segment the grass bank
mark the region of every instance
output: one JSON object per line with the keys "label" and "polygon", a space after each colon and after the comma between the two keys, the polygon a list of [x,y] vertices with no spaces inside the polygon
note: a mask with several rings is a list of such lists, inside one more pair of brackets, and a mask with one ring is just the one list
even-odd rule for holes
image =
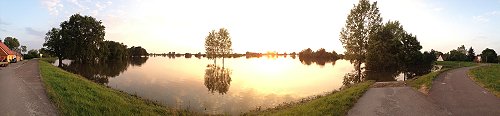
{"label": "grass bank", "polygon": [[60,115],[134,115],[193,115],[186,111],[172,109],[155,103],[150,101],[141,99],[137,97],[100,85],[90,81],[80,76],[63,70],[44,61],[40,60],[39,62],[42,79],[45,85],[48,96],[58,109]]}
{"label": "grass bank", "polygon": [[417,77],[416,78],[412,80],[408,80],[407,83],[412,87],[418,90],[423,93],[428,94],[429,91],[432,86],[432,83],[439,75],[440,74],[449,70],[458,68],[465,67],[473,66],[477,65],[477,63],[469,62],[448,61],[439,61],[435,64],[443,66],[441,70],[439,71],[428,73],[428,74]]}
{"label": "grass bank", "polygon": [[469,74],[472,78],[474,80],[480,85],[487,89],[498,97],[500,97],[500,65],[496,64],[490,64],[492,65],[479,67],[470,70],[469,73]]}
{"label": "grass bank", "polygon": [[352,87],[337,92],[333,92],[324,96],[312,100],[307,102],[294,104],[292,105],[279,107],[268,109],[261,111],[252,111],[244,115],[279,115],[277,116],[286,115],[336,115],[334,116],[342,115],[346,115],[349,109],[354,106],[357,101],[370,87],[375,81],[367,81],[351,86]]}

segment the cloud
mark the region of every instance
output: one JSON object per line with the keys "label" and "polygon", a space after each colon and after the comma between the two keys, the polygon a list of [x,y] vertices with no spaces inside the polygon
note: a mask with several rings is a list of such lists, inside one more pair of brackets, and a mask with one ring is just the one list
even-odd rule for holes
{"label": "cloud", "polygon": [[43,36],[43,32],[42,31],[38,31],[30,27],[26,27],[25,30],[27,34],[37,36]]}
{"label": "cloud", "polygon": [[473,16],[472,19],[477,22],[481,23],[485,23],[490,21],[490,17],[491,18],[495,16],[500,16],[500,12],[496,11],[492,11],[490,12],[484,13],[481,15]]}
{"label": "cloud", "polygon": [[5,24],[6,25],[11,25],[9,23],[5,22],[0,18],[0,31],[6,32],[7,30],[3,28]]}
{"label": "cloud", "polygon": [[63,5],[62,5],[60,0],[42,0],[42,4],[48,9],[50,14],[53,15],[58,15],[60,10],[63,8]]}

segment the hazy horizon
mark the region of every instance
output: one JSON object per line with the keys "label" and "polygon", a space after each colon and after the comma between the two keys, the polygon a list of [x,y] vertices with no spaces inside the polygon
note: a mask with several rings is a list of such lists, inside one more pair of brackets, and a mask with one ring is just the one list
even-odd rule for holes
{"label": "hazy horizon", "polygon": [[[102,21],[106,29],[105,39],[121,42],[129,46],[141,46],[153,53],[166,53],[170,52],[187,53],[193,53],[204,52],[204,40],[210,30],[222,28],[227,28],[232,38],[234,53],[275,51],[279,53],[288,52],[298,52],[306,48],[317,49],[324,48],[328,51],[334,50],[338,53],[344,53],[344,49],[338,38],[341,29],[345,24],[346,17],[352,7],[359,0],[333,1],[322,0],[316,1],[266,1],[262,0],[248,1],[217,0],[213,1],[196,0],[178,1],[152,0],[148,1],[138,0],[111,0],[107,1],[87,0],[82,1],[74,0],[29,0],[27,1],[0,1],[0,39],[10,36],[17,37],[22,45],[27,45],[28,49],[38,49],[42,47],[45,34],[51,27],[58,27],[61,22],[68,20],[71,15],[78,13],[91,16]],[[500,51],[500,30],[494,27],[500,27],[500,1],[492,0],[479,2],[473,1],[460,1],[446,0],[442,1],[422,0],[400,0],[396,1],[378,0],[378,6],[385,23],[389,20],[399,20],[405,29],[416,36],[423,47],[422,51],[428,51],[434,49],[445,53],[463,44],[468,48],[472,46],[478,54],[487,47]]]}

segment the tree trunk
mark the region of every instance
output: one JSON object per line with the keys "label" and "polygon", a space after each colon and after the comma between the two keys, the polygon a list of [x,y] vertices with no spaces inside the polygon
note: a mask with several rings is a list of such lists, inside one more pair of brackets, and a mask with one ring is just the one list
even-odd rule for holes
{"label": "tree trunk", "polygon": [[361,81],[361,62],[358,62],[357,67],[357,78],[356,83],[362,82]]}
{"label": "tree trunk", "polygon": [[59,57],[59,62],[58,67],[62,67],[62,57]]}

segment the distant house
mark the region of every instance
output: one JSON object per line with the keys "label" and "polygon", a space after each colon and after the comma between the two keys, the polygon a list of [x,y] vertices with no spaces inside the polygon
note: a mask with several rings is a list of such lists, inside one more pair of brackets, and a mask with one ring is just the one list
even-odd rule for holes
{"label": "distant house", "polygon": [[15,57],[16,59],[16,53],[9,49],[6,45],[1,42],[0,43],[0,59],[3,63],[5,61],[7,62],[11,62]]}
{"label": "distant house", "polygon": [[477,55],[474,60],[475,62],[480,63],[481,63],[481,56],[479,55]]}
{"label": "distant house", "polygon": [[442,55],[440,55],[437,57],[437,61],[444,61],[442,57]]}

